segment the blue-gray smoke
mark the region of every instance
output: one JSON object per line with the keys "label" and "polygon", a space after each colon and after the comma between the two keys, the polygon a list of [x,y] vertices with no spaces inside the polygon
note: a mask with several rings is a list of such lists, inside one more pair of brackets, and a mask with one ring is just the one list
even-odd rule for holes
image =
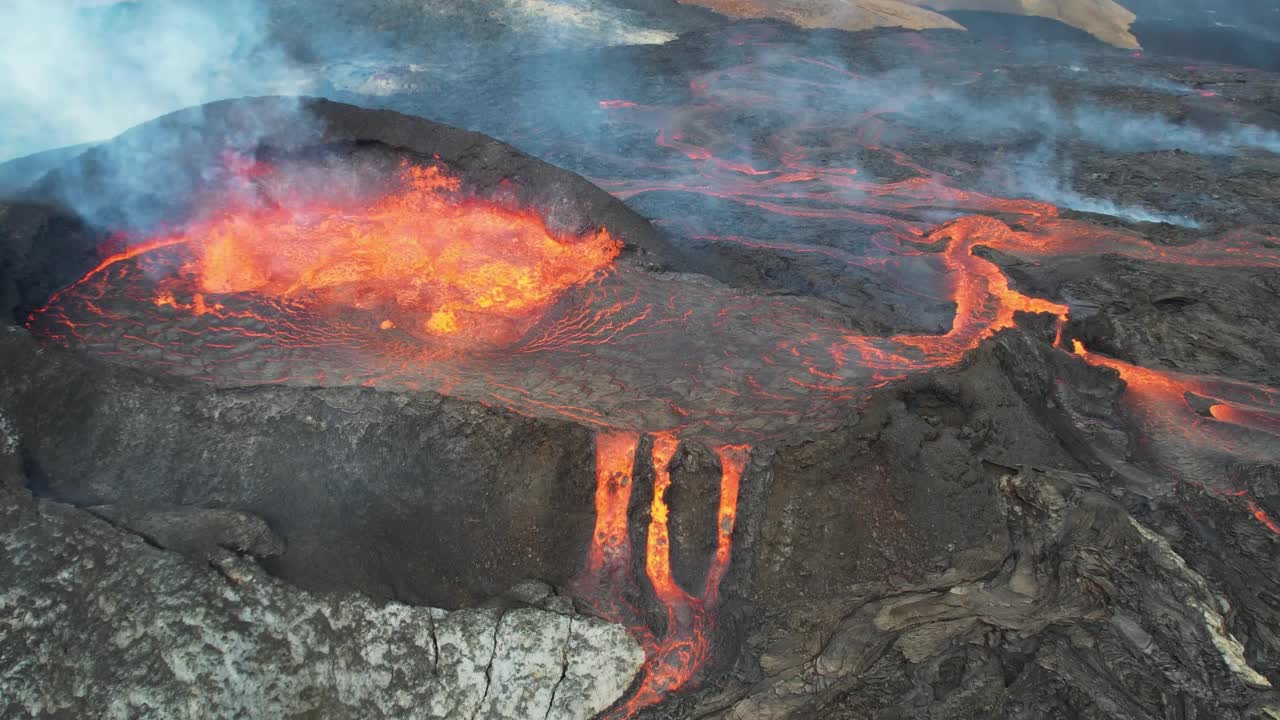
{"label": "blue-gray smoke", "polygon": [[1070,162],[1059,156],[1051,145],[1046,144],[1011,164],[1005,190],[1010,196],[1019,196],[1043,201],[1067,209],[1110,216],[1133,222],[1164,223],[1190,228],[1201,228],[1201,223],[1183,215],[1162,212],[1139,206],[1121,204],[1109,199],[1089,196],[1075,189],[1063,178],[1072,176]]}
{"label": "blue-gray smoke", "polygon": [[216,99],[290,91],[305,78],[268,39],[264,11],[257,0],[137,2],[112,3],[99,0],[5,0],[0,36],[0,158],[4,160],[56,147],[108,138],[132,126],[171,111]]}

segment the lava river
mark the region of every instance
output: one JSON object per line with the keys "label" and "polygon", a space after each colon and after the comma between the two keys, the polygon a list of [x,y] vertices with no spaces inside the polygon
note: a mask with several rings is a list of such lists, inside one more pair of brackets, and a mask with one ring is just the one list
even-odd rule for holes
{"label": "lava river", "polygon": [[[1051,204],[999,198],[952,186],[948,177],[880,145],[878,116],[912,101],[905,96],[836,120],[811,113],[769,88],[838,99],[858,77],[818,60],[773,54],[693,81],[686,104],[658,107],[613,97],[600,102],[616,123],[650,134],[666,161],[659,174],[637,164],[630,177],[596,177],[597,183],[629,202],[655,192],[714,197],[786,223],[817,219],[875,230],[872,245],[859,251],[765,237],[703,232],[698,239],[765,253],[819,253],[861,271],[915,279],[904,293],[955,309],[946,331],[878,334],[854,325],[846,308],[818,298],[750,293],[695,275],[650,272],[627,263],[608,228],[575,237],[551,231],[536,210],[465,196],[448,166],[410,163],[379,196],[337,200],[315,195],[281,196],[279,170],[265,165],[237,174],[236,191],[208,198],[190,224],[160,237],[121,239],[89,272],[30,315],[28,326],[43,338],[119,362],[221,385],[362,385],[398,391],[430,390],[535,416],[566,418],[597,429],[596,531],[576,589],[603,616],[630,626],[649,657],[637,688],[611,715],[625,718],[698,680],[710,658],[721,582],[730,568],[739,484],[748,476],[751,446],[803,439],[850,421],[869,392],[915,373],[956,364],[985,339],[1015,325],[1018,313],[1048,313],[1064,328],[1072,313],[1068,301],[1020,292],[987,252],[1026,261],[1108,253],[1142,262],[1280,268],[1280,254],[1259,235],[1243,231],[1180,247],[1155,246],[1136,234],[1063,218]],[[1060,339],[1060,351],[1119,372],[1143,432],[1209,447],[1225,445],[1276,460],[1280,422],[1276,389],[1130,366]],[[668,467],[680,443],[695,440],[715,449],[722,471],[717,548],[703,586],[686,590],[672,576],[665,492],[671,481]],[[627,599],[636,592],[627,514],[637,453],[647,447],[655,477],[643,561],[646,591],[665,609],[665,626],[654,632]],[[746,156],[720,128],[746,114],[763,112],[784,118],[768,152]],[[835,146],[886,153],[907,179],[876,181],[826,159]],[[1274,531],[1276,522],[1250,500],[1249,511]],[[666,223],[677,235],[695,235],[675,217]],[[954,218],[938,225],[940,210]]]}

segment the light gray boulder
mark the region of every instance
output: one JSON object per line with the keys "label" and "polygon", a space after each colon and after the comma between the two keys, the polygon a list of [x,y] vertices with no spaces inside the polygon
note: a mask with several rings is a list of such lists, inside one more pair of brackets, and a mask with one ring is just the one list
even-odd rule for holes
{"label": "light gray boulder", "polygon": [[210,558],[217,566],[161,549],[82,510],[10,490],[0,492],[0,717],[202,718],[320,717],[327,718],[590,718],[620,698],[644,660],[642,651],[622,627],[584,616],[558,614],[534,608],[449,611],[391,603],[379,604],[359,595],[307,593],[266,575],[255,564],[229,552]]}

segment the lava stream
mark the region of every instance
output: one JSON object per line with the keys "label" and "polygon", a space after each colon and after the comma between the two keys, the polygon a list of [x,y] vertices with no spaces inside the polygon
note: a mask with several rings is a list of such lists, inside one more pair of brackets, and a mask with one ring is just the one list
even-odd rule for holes
{"label": "lava stream", "polygon": [[[1141,367],[1090,351],[1078,340],[1073,340],[1073,352],[1091,364],[1114,369],[1126,383],[1126,394],[1148,424],[1160,425],[1161,434],[1174,433],[1198,445],[1225,445],[1229,440],[1218,431],[1222,425],[1231,425],[1270,436],[1263,451],[1275,449],[1271,444],[1280,435],[1280,390],[1255,384],[1210,377],[1203,377]],[[1237,453],[1248,448],[1237,446],[1233,448]]]}
{"label": "lava stream", "polygon": [[624,720],[686,686],[710,659],[719,588],[730,563],[740,481],[751,450],[746,445],[728,445],[715,448],[722,470],[719,506],[717,510],[717,548],[699,595],[687,593],[673,577],[670,555],[669,510],[665,495],[671,484],[669,465],[680,443],[674,433],[665,432],[652,435],[651,457],[655,476],[646,543],[645,572],[654,596],[665,611],[665,629],[661,636],[654,635],[627,596],[637,590],[631,571],[631,546],[626,528],[637,433],[604,432],[597,435],[596,526],[587,564],[577,586],[603,618],[628,626],[645,651],[646,661],[634,693],[604,716],[612,720]]}
{"label": "lava stream", "polygon": [[634,458],[639,440],[637,433],[616,432],[596,434],[596,469],[597,485],[595,502],[596,524],[588,560],[588,571],[593,574],[601,573],[607,568],[629,568],[631,556],[627,512],[631,495]]}
{"label": "lava stream", "polygon": [[[1090,351],[1078,340],[1073,340],[1073,352],[1090,364],[1114,369],[1126,384],[1126,398],[1156,445],[1167,445],[1168,438],[1177,438],[1188,446],[1222,452],[1263,462],[1275,462],[1280,444],[1280,390],[1249,383],[1144,368]],[[1280,524],[1242,490],[1232,495],[1245,498],[1249,514],[1271,531],[1280,536]],[[1166,463],[1166,471],[1175,476],[1184,475],[1175,464]],[[1209,485],[1197,479],[1197,484]]]}

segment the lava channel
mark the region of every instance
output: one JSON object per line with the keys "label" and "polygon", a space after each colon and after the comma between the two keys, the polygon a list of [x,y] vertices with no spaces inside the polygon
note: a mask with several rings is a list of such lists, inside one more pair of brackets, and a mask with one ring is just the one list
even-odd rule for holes
{"label": "lava channel", "polygon": [[717,512],[717,545],[702,587],[694,595],[682,588],[673,576],[670,555],[669,510],[665,494],[672,484],[669,466],[680,444],[674,433],[653,433],[651,453],[654,481],[644,559],[645,574],[653,596],[665,611],[665,627],[660,637],[650,629],[642,611],[629,599],[641,592],[632,573],[632,551],[627,519],[631,496],[634,460],[640,436],[632,433],[597,434],[596,526],[586,568],[575,583],[577,590],[603,618],[627,626],[645,651],[646,659],[633,693],[601,717],[611,720],[624,720],[687,686],[711,659],[721,584],[731,561],[740,483],[751,449],[745,445],[725,445],[714,448],[721,467],[720,497]]}

